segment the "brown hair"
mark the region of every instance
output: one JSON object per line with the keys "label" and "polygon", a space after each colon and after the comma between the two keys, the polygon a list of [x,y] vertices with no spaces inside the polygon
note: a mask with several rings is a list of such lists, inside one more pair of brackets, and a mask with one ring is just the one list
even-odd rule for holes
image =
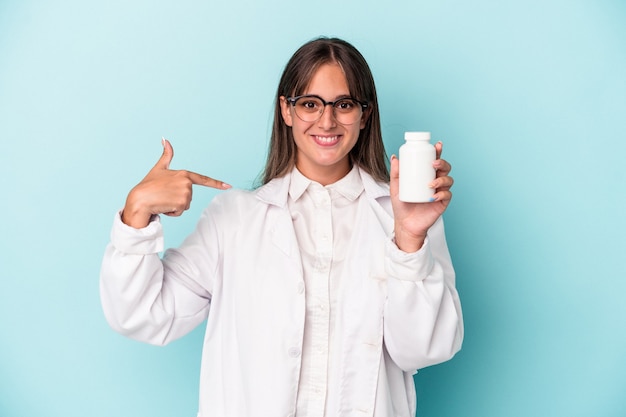
{"label": "brown hair", "polygon": [[358,140],[350,153],[351,163],[359,166],[371,175],[376,181],[389,182],[389,174],[386,163],[387,159],[382,138],[377,97],[373,77],[366,61],[357,49],[349,43],[340,39],[322,37],[306,43],[297,50],[286,65],[277,89],[273,126],[266,165],[262,175],[262,184],[266,184],[273,179],[284,175],[292,169],[295,163],[296,148],[291,128],[286,125],[281,115],[280,97],[296,96],[304,93],[314,74],[320,66],[330,63],[337,63],[344,71],[351,96],[368,104],[365,127],[360,131]]}

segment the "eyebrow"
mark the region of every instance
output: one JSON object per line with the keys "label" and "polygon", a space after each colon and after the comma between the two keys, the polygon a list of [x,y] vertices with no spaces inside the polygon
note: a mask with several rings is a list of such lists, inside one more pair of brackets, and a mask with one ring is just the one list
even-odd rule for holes
{"label": "eyebrow", "polygon": [[306,93],[302,95],[305,96],[315,96],[321,98],[325,101],[330,102],[328,101],[332,102],[343,99],[347,98],[354,99],[354,97],[349,94],[341,94],[337,96],[334,97],[336,98],[329,100],[327,100],[320,95],[318,94],[310,93]]}

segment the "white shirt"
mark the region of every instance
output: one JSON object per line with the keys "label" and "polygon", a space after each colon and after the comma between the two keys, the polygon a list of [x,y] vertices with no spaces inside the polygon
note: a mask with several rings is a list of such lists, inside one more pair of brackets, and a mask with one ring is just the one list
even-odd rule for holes
{"label": "white shirt", "polygon": [[291,174],[288,205],[301,254],[305,288],[306,309],[301,371],[297,399],[297,417],[320,417],[326,415],[332,416],[337,408],[339,387],[337,373],[331,372],[338,369],[339,358],[336,352],[335,339],[339,284],[344,270],[344,264],[358,209],[357,199],[363,191],[363,185],[357,168],[353,167],[349,174],[334,184],[324,186],[307,178],[294,168]]}
{"label": "white shirt", "polygon": [[[206,320],[200,380],[198,417],[236,417],[295,416],[305,347],[306,301],[304,291],[304,268],[298,240],[288,205],[291,175],[274,180],[254,191],[233,190],[218,194],[202,214],[195,229],[178,248],[166,250],[161,260],[159,254],[163,249],[163,230],[157,219],[141,230],[125,226],[117,213],[102,264],[100,286],[102,305],[107,321],[115,330],[136,340],[163,345],[183,336]],[[414,417],[416,407],[415,388],[412,376],[417,369],[450,359],[460,348],[463,336],[462,314],[441,218],[432,226],[423,247],[415,253],[403,253],[393,242],[393,217],[388,185],[376,182],[364,170],[359,170],[364,190],[356,200],[357,208],[341,276],[337,283],[338,300],[334,317],[331,358],[328,369],[328,382],[337,385],[326,405],[327,415],[378,417]]]}

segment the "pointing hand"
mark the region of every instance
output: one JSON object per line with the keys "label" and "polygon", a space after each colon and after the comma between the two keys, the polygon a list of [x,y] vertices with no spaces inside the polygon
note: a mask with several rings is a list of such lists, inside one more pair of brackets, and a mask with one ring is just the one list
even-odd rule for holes
{"label": "pointing hand", "polygon": [[136,228],[142,228],[148,225],[152,215],[161,214],[172,216],[179,216],[190,207],[192,196],[192,185],[198,185],[220,189],[227,189],[232,187],[224,182],[193,172],[184,170],[170,170],[169,166],[174,154],[172,146],[168,140],[163,139],[163,154],[155,165],[141,182],[130,191],[122,214],[122,221],[129,226]]}

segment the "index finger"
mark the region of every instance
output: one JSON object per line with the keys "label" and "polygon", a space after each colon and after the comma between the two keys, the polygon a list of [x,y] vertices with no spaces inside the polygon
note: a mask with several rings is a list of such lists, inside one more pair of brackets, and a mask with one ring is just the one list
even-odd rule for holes
{"label": "index finger", "polygon": [[442,153],[443,143],[440,141],[433,146],[435,146],[436,154],[436,159],[440,159]]}
{"label": "index finger", "polygon": [[216,179],[193,172],[187,171],[189,180],[190,179],[193,185],[194,184],[213,188],[220,189],[227,189],[231,188],[231,185]]}

